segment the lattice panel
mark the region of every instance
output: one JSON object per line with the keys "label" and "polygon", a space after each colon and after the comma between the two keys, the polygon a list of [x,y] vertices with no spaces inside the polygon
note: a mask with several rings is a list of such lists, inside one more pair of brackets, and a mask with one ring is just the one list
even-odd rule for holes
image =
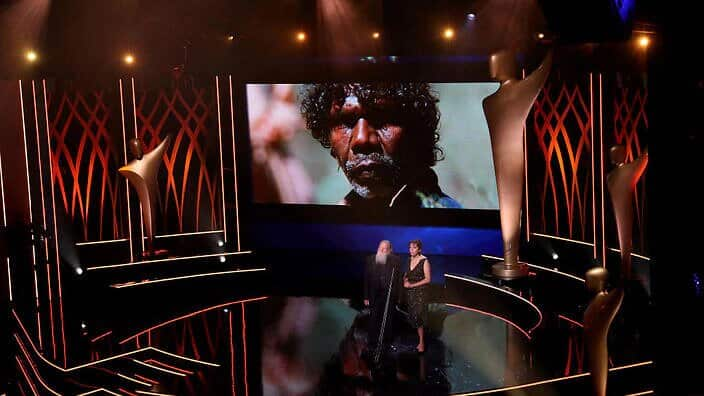
{"label": "lattice panel", "polygon": [[221,204],[218,200],[220,184],[219,169],[217,162],[213,160],[218,158],[216,122],[212,116],[213,101],[206,89],[196,88],[172,88],[137,93],[137,107],[136,111],[139,135],[149,151],[159,144],[168,134],[172,134],[172,142],[164,155],[159,177],[162,201],[163,225],[156,233],[208,231],[217,229],[222,226]]}
{"label": "lattice panel", "polygon": [[[608,144],[605,148],[607,158],[610,145],[615,144],[623,144],[626,149],[626,161],[629,162],[639,157],[645,148],[642,141],[648,129],[648,120],[646,108],[648,93],[644,86],[619,86],[614,91],[612,102],[613,120],[612,135],[605,139]],[[634,251],[643,253],[647,250],[645,234],[646,230],[646,183],[647,169],[636,186],[634,201]],[[609,246],[618,247],[617,238],[609,238]]]}
{"label": "lattice panel", "polygon": [[537,98],[527,121],[527,149],[532,155],[528,167],[529,198],[530,209],[531,231],[535,231],[585,241],[593,241],[592,191],[593,189],[591,167],[592,150],[591,133],[591,105],[589,95],[589,81],[586,77],[584,82],[570,82],[551,79],[545,86]]}
{"label": "lattice panel", "polygon": [[119,136],[120,131],[113,131],[115,123],[119,123],[120,113],[112,111],[108,105],[107,94],[105,90],[86,91],[68,90],[48,94],[48,112],[51,141],[51,158],[54,172],[52,181],[55,185],[57,209],[62,207],[74,224],[74,230],[81,230],[74,236],[77,242],[84,241],[122,238],[126,233],[126,215],[124,186],[117,171],[119,165],[121,146],[119,140],[114,140],[111,136]]}

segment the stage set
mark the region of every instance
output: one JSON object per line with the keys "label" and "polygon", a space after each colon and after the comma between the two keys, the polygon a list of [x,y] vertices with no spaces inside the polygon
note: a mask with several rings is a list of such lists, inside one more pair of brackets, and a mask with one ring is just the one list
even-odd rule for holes
{"label": "stage set", "polygon": [[98,4],[22,1],[0,6],[0,44],[17,52],[1,62],[8,68],[0,77],[0,162],[2,290],[6,304],[8,353],[0,392],[13,395],[621,395],[673,394],[661,367],[670,367],[656,328],[673,287],[701,307],[700,274],[686,265],[677,281],[661,273],[671,249],[654,237],[653,185],[666,189],[681,179],[653,179],[668,152],[652,138],[664,134],[663,123],[666,88],[656,49],[663,27],[652,22],[652,5],[630,1],[580,2],[569,7],[551,2],[453,1],[429,5],[424,2],[321,0],[310,2],[167,2]]}

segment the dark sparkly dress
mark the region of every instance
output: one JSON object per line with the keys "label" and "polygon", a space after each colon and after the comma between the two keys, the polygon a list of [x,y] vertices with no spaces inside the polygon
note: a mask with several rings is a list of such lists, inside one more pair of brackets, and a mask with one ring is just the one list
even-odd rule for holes
{"label": "dark sparkly dress", "polygon": [[[415,328],[419,328],[427,323],[427,290],[428,284],[425,285],[406,289],[410,323]],[[423,270],[426,258],[422,258],[414,268],[406,273],[406,277],[410,283],[415,283],[424,279],[425,275]],[[409,269],[410,267],[410,258],[409,260]]]}

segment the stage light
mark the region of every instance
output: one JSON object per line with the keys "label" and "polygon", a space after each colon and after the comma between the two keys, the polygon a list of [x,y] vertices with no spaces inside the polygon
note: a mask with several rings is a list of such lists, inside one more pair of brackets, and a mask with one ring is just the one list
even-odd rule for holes
{"label": "stage light", "polygon": [[232,35],[228,35],[227,38],[228,41],[234,41],[235,37],[235,36],[231,34]]}
{"label": "stage light", "polygon": [[372,34],[372,38],[374,39],[378,39],[380,38],[380,34],[379,32],[375,32]]}
{"label": "stage light", "polygon": [[38,55],[35,51],[31,50],[29,50],[25,53],[25,57],[28,62],[33,63],[38,60]]}
{"label": "stage light", "polygon": [[220,247],[224,246],[224,242],[222,240],[218,240],[217,245]]}
{"label": "stage light", "polygon": [[558,254],[555,252],[553,252],[552,255],[552,259],[554,260],[558,260],[559,258]]}
{"label": "stage light", "polygon": [[545,34],[541,32],[537,34],[538,39],[543,39],[545,36]]}
{"label": "stage light", "polygon": [[224,308],[223,310],[226,314],[227,312],[228,314],[229,310],[228,308]]}
{"label": "stage light", "polygon": [[84,271],[81,267],[77,267],[75,270],[78,275],[82,275]]}
{"label": "stage light", "polygon": [[87,325],[86,326],[85,322],[81,322],[80,327],[81,325],[81,329],[86,329]]}
{"label": "stage light", "polygon": [[467,20],[470,21],[474,21],[476,18],[476,14],[471,12],[467,14]]}
{"label": "stage light", "polygon": [[304,42],[306,40],[306,36],[305,32],[301,32],[303,31],[296,33],[296,40],[299,42]]}
{"label": "stage light", "polygon": [[455,33],[453,29],[451,28],[445,28],[445,29],[443,32],[443,36],[446,40],[450,40],[454,38]]}
{"label": "stage light", "polygon": [[226,261],[226,257],[224,256],[220,256],[219,259],[220,262],[223,263]]}
{"label": "stage light", "polygon": [[645,49],[649,46],[650,42],[650,38],[649,37],[645,35],[641,35],[638,39],[638,46],[641,48]]}
{"label": "stage light", "polygon": [[126,54],[123,59],[124,62],[128,65],[132,65],[135,61],[135,59],[134,55],[130,54]]}

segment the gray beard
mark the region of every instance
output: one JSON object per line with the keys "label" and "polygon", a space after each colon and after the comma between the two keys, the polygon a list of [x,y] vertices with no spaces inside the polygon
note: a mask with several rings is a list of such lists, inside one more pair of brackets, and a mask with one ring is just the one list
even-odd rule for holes
{"label": "gray beard", "polygon": [[[394,190],[395,185],[399,177],[400,171],[399,167],[395,164],[393,159],[388,155],[377,153],[372,153],[370,154],[357,154],[354,159],[346,161],[344,171],[352,187],[356,194],[363,198],[371,198],[390,195]],[[375,186],[373,190],[367,185],[362,185],[356,182],[350,175],[350,173],[357,165],[366,160],[383,163],[383,164],[392,169],[393,176],[387,185]]]}
{"label": "gray beard", "polygon": [[378,264],[386,264],[388,256],[388,254],[377,253],[376,256],[375,262]]}

